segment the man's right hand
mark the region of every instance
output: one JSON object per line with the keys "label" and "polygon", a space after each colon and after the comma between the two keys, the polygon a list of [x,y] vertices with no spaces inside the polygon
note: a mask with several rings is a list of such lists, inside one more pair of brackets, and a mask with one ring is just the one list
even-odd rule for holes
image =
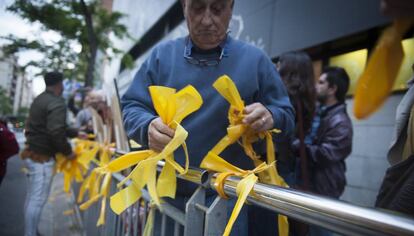
{"label": "man's right hand", "polygon": [[176,131],[172,129],[165,124],[163,122],[160,117],[156,118],[156,119],[152,120],[150,124],[149,123],[148,134],[148,140],[149,148],[154,151],[159,152],[161,152],[167,144],[171,141],[174,136],[175,132]]}

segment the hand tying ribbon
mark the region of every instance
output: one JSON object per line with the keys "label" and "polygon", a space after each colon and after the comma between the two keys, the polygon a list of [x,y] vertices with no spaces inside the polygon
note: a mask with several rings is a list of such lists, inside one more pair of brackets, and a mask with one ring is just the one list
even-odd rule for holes
{"label": "hand tying ribbon", "polygon": [[89,167],[89,163],[91,159],[97,151],[96,146],[92,145],[89,141],[86,140],[74,139],[75,145],[74,152],[76,157],[71,160],[67,159],[63,154],[58,153],[56,156],[56,172],[58,173],[62,172],[64,176],[64,191],[69,193],[71,183],[74,179],[77,183],[83,181],[83,175],[85,175]]}
{"label": "hand tying ribbon", "polygon": [[389,27],[383,32],[370,58],[366,68],[357,83],[355,92],[354,111],[355,118],[362,119],[366,118],[378,109],[385,101],[393,87],[401,65],[404,56],[404,52],[402,46],[401,41],[404,35],[414,22],[413,18],[408,19],[398,19]]}
{"label": "hand tying ribbon", "polygon": [[[150,86],[149,90],[156,111],[166,125],[175,130],[174,137],[165,147],[160,153],[151,150],[147,150],[128,153],[112,161],[106,165],[97,169],[98,172],[105,173],[114,173],[125,169],[134,165],[137,165],[133,170],[118,186],[123,185],[126,181],[131,180],[131,184],[127,187],[118,192],[111,197],[110,202],[111,209],[117,214],[119,214],[138,200],[141,195],[141,189],[147,186],[151,198],[156,205],[160,207],[160,201],[159,197],[169,197],[174,198],[176,190],[176,180],[175,171],[181,174],[185,174],[188,170],[189,162],[185,140],[188,134],[186,130],[179,123],[187,116],[201,107],[202,101],[201,97],[194,87],[188,86],[177,92],[175,89],[159,86]],[[173,153],[179,146],[183,146],[186,159],[184,168],[175,161]],[[157,163],[161,160],[165,160],[165,165],[156,181],[156,175]]]}
{"label": "hand tying ribbon", "polygon": [[[227,135],[220,140],[211,150],[203,160],[200,166],[202,168],[218,172],[225,172],[217,177],[216,182],[219,190],[228,175],[235,175],[243,177],[238,186],[238,199],[227,226],[224,235],[228,235],[244,203],[247,196],[257,181],[257,173],[261,182],[285,187],[289,187],[279,175],[274,165],[276,158],[271,133],[277,133],[281,131],[277,130],[271,130],[256,132],[242,122],[243,118],[244,103],[234,83],[228,76],[224,75],[219,78],[213,85],[216,89],[230,104],[230,108],[228,113],[228,117],[230,125],[227,129]],[[233,166],[229,167],[229,163],[225,162],[222,158],[218,156],[223,150],[240,139],[242,140],[241,144],[245,152],[253,161],[256,167],[253,171],[245,171]],[[267,164],[261,160],[259,155],[256,154],[251,143],[266,138],[267,160]],[[279,235],[288,235],[288,222],[286,216],[279,215]],[[219,192],[220,196],[224,195]]]}

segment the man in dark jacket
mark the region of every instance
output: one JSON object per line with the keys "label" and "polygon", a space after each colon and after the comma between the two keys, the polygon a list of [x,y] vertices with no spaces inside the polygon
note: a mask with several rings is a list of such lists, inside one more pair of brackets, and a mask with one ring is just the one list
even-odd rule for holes
{"label": "man in dark jacket", "polygon": [[50,72],[45,74],[44,78],[46,86],[46,90],[43,93],[36,97],[31,106],[26,128],[26,147],[21,155],[28,170],[28,187],[25,206],[25,236],[36,235],[42,209],[47,200],[53,176],[54,163],[54,158],[57,153],[61,153],[71,159],[75,156],[67,139],[67,133],[66,118],[67,110],[65,102],[61,95],[63,91],[63,83],[62,85],[63,74],[56,72]]}
{"label": "man in dark jacket", "polygon": [[[312,129],[306,140],[305,148],[308,159],[310,178],[310,190],[315,193],[334,198],[339,198],[344,190],[346,183],[345,170],[346,172],[345,158],[351,153],[352,147],[352,135],[353,137],[352,123],[346,111],[345,97],[349,87],[349,78],[344,68],[334,67],[325,68],[316,86],[318,102],[320,103],[312,125]],[[294,151],[299,155],[299,142],[297,139],[293,144]],[[318,235],[328,235],[324,233]],[[311,235],[313,235],[311,226]]]}

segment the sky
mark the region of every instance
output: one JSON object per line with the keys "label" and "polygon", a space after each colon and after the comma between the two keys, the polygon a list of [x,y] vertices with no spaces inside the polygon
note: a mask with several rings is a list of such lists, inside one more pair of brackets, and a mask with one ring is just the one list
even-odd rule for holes
{"label": "sky", "polygon": [[[60,37],[60,36],[53,32],[40,33],[40,24],[32,24],[25,21],[16,15],[6,11],[6,7],[14,2],[14,0],[0,0],[0,36],[6,36],[11,34],[29,39],[32,39],[40,37],[47,41],[54,41]],[[45,86],[42,78],[38,76],[36,78],[35,74],[39,72],[39,71],[33,68],[29,68],[27,72],[27,78],[33,80],[33,91],[35,96],[39,94],[44,90]],[[38,53],[31,51],[33,52],[26,52],[18,54],[18,64],[23,65],[27,62],[33,59],[41,59],[42,55]],[[0,46],[6,43],[6,41],[0,39]]]}

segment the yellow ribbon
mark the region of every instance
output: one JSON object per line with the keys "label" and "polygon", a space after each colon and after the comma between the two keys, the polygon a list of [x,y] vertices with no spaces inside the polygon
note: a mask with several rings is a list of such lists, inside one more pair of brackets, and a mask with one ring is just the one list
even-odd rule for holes
{"label": "yellow ribbon", "polygon": [[215,171],[220,173],[217,177],[215,183],[216,189],[218,193],[222,196],[226,198],[223,188],[223,183],[227,177],[232,176],[237,176],[242,178],[237,185],[236,191],[238,198],[228,223],[223,234],[224,235],[229,235],[231,231],[233,225],[243,205],[258,179],[258,178],[255,174],[259,173],[268,169],[274,166],[274,162],[269,165],[263,162],[254,169],[252,170],[244,170],[237,167],[229,163],[217,155],[211,152],[210,151],[203,160],[201,164],[202,167],[209,170]]}
{"label": "yellow ribbon", "polygon": [[[238,194],[238,199],[229,221],[224,235],[228,235],[234,222],[238,215],[240,210],[244,203],[246,198],[253,186],[257,182],[257,178],[254,174],[258,174],[261,182],[285,187],[289,187],[279,175],[273,163],[276,161],[275,152],[271,132],[277,133],[281,131],[275,130],[264,131],[257,133],[246,125],[242,123],[243,117],[244,103],[233,81],[227,76],[223,74],[213,85],[215,89],[230,103],[230,108],[228,113],[228,117],[230,125],[227,129],[227,135],[220,140],[211,150],[201,163],[200,167],[206,169],[224,173],[223,175],[219,175],[216,181],[216,185],[220,192],[220,187],[227,176],[235,173],[239,174],[234,174],[244,178],[239,183],[239,192],[244,194]],[[230,164],[224,161],[219,161],[220,157],[218,155],[226,148],[240,139],[242,139],[241,145],[243,146],[245,152],[254,162],[256,168],[248,174],[240,174],[247,172],[238,168],[233,166],[228,170]],[[264,138],[266,139],[267,159],[267,164],[260,160],[260,156],[256,154],[253,148],[252,143]],[[288,222],[286,216],[278,215],[279,227],[279,235],[288,235]],[[218,193],[223,197],[223,193]]]}
{"label": "yellow ribbon", "polygon": [[359,119],[363,119],[367,117],[377,110],[385,101],[392,89],[400,68],[404,55],[401,41],[404,35],[413,24],[413,19],[398,19],[393,24],[384,31],[379,40],[365,70],[357,82],[355,93],[354,112],[355,117]]}
{"label": "yellow ribbon", "polygon": [[83,181],[83,175],[85,175],[89,167],[89,163],[94,154],[97,150],[96,146],[91,144],[91,142],[86,140],[74,139],[75,147],[73,151],[76,157],[72,160],[68,160],[63,154],[59,153],[56,156],[56,172],[58,173],[62,172],[64,176],[64,191],[69,193],[71,183],[74,179],[77,183]]}
{"label": "yellow ribbon", "polygon": [[[96,202],[101,198],[101,208],[99,217],[97,222],[97,226],[104,225],[105,223],[106,203],[107,197],[109,193],[112,174],[110,173],[101,173],[95,168],[85,180],[81,186],[80,189],[77,201],[78,203],[82,202],[85,191],[89,191],[89,200],[80,205],[80,210],[85,210],[89,208],[92,204]],[[113,153],[111,149],[114,145],[110,144],[98,145],[100,154],[99,157],[99,161],[95,162],[100,166],[104,166],[108,164]]]}
{"label": "yellow ribbon", "polygon": [[[176,180],[175,171],[181,174],[185,174],[188,170],[189,164],[187,149],[185,143],[188,133],[179,123],[187,116],[201,107],[202,101],[201,97],[194,87],[188,86],[177,92],[175,89],[159,86],[150,86],[149,90],[155,109],[164,123],[175,130],[175,134],[172,139],[160,153],[148,150],[133,152],[124,155],[112,161],[103,167],[96,170],[105,173],[112,173],[120,171],[132,166],[137,165],[133,170],[118,186],[123,185],[126,181],[131,180],[131,184],[127,187],[114,194],[110,199],[110,205],[112,210],[117,214],[119,214],[138,200],[141,195],[141,189],[147,186],[150,195],[155,204],[160,206],[160,201],[159,197],[169,197],[174,198],[176,190]],[[173,153],[179,146],[183,146],[186,159],[184,168],[175,161]],[[156,181],[156,176],[157,162],[165,159],[165,165]]]}

